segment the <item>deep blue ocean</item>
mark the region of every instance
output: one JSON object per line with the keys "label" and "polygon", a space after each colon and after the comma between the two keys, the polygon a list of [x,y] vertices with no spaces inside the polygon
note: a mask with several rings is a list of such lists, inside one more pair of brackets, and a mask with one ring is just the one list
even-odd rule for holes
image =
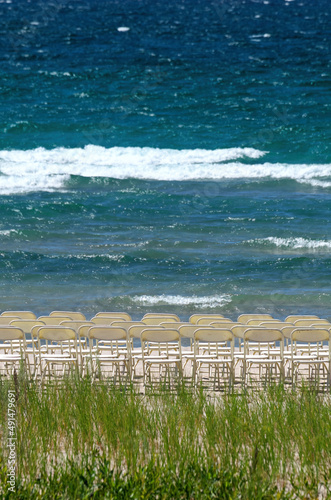
{"label": "deep blue ocean", "polygon": [[195,312],[218,312],[233,319],[245,312],[268,312],[281,319],[289,314],[312,313],[331,319],[331,82],[330,78],[331,0],[40,0],[0,0],[0,310],[27,309],[41,315],[56,310],[80,310],[89,317],[99,311],[128,311],[136,320],[146,312],[175,312],[185,319]]}

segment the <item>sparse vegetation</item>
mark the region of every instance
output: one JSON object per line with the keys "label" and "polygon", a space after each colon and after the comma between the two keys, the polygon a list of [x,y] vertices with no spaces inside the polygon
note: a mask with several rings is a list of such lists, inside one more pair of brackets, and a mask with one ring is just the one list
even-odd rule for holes
{"label": "sparse vegetation", "polygon": [[[179,387],[173,392],[158,389],[142,395],[133,388],[112,387],[106,380],[93,385],[89,379],[68,378],[60,383],[49,383],[43,386],[27,381],[23,374],[11,380],[3,379],[0,383],[0,426],[1,431],[0,472],[0,498],[53,499],[113,498],[120,499],[194,499],[258,499],[331,498],[331,397],[303,388],[295,392],[280,386],[272,386],[260,391],[237,394],[216,394]],[[9,388],[14,388],[16,400],[17,440],[17,473],[15,494],[7,489],[7,412]]]}

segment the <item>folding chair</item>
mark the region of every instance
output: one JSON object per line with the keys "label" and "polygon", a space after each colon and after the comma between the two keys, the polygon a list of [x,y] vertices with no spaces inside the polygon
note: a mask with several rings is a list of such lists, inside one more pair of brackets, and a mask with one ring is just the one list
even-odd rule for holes
{"label": "folding chair", "polygon": [[[183,378],[185,379],[192,378],[193,371],[194,351],[194,333],[199,327],[198,325],[190,323],[181,323],[177,329],[181,336],[182,359],[183,367]],[[188,343],[188,346],[183,347],[185,343]],[[169,329],[174,327],[169,324]]]}
{"label": "folding chair", "polygon": [[97,312],[94,317],[100,317],[98,316],[104,317],[111,318],[113,317],[117,319],[117,318],[121,318],[125,320],[126,321],[132,321],[132,320],[131,316],[127,313],[123,312]]}
{"label": "folding chair", "polygon": [[[86,359],[92,375],[92,380],[96,380],[97,374],[100,380],[102,376],[108,376],[112,377],[114,383],[118,382],[121,383],[123,376],[126,380],[130,379],[130,358],[131,356],[129,343],[127,341],[127,332],[124,328],[107,326],[94,326],[89,328],[88,332],[90,353]],[[106,370],[107,366],[110,370]]]}
{"label": "folding chair", "polygon": [[275,319],[271,319],[267,320],[263,319],[249,319],[246,324],[249,326],[261,326],[262,322],[264,326],[268,326],[268,323],[273,324],[278,324],[282,323],[281,320]]}
{"label": "folding chair", "polygon": [[217,321],[219,323],[232,323],[234,322],[230,319],[228,318],[219,318],[219,319],[215,321],[215,318],[211,318],[207,316],[206,318],[206,316],[198,319],[197,318],[196,324],[199,326],[208,326]]}
{"label": "folding chair", "polygon": [[291,334],[291,354],[290,358],[291,364],[292,384],[294,388],[300,381],[312,384],[319,389],[324,387],[330,389],[331,379],[331,352],[330,331],[322,328],[306,328],[302,327],[293,330]]}
{"label": "folding chair", "polygon": [[36,354],[39,359],[39,364],[40,369],[41,381],[42,383],[47,372],[50,379],[54,379],[57,377],[63,377],[66,372],[67,367],[67,374],[73,369],[77,369],[78,365],[76,332],[73,329],[61,326],[44,326],[38,328],[37,332],[38,342],[38,349]]}
{"label": "folding chair", "polygon": [[159,325],[162,323],[174,323],[174,322],[178,323],[180,322],[179,318],[177,316],[178,320],[173,317],[174,316],[166,315],[155,315],[151,316],[144,316],[141,321],[146,325]]}
{"label": "folding chair", "polygon": [[[88,336],[87,333],[89,328],[95,324],[90,321],[84,320],[66,320],[61,322],[59,326],[67,327],[75,330],[77,338],[77,345],[78,353],[77,351],[79,370],[82,375],[84,371],[84,365],[82,356],[89,353],[89,349],[87,344],[87,340]],[[81,327],[85,327],[85,333],[80,335],[79,333]],[[81,333],[84,331],[81,329]]]}
{"label": "folding chair", "polygon": [[[234,336],[230,329],[222,328],[198,328],[194,333],[194,348],[193,371],[193,379],[195,384],[213,381],[213,386],[214,390],[227,386],[230,389],[234,382]],[[204,375],[203,368],[207,367],[207,374]]]}
{"label": "folding chair", "polygon": [[[274,380],[281,382],[284,378],[284,357],[283,353],[284,347],[284,337],[280,330],[268,328],[247,328],[244,333],[243,380],[243,384],[246,385],[249,377],[252,382],[260,383],[263,381],[270,382]],[[276,341],[279,343],[277,351],[274,349]],[[257,372],[253,372],[254,367],[257,367]]]}
{"label": "folding chair", "polygon": [[24,332],[19,328],[12,326],[0,326],[0,374],[2,371],[4,375],[13,375],[14,370],[18,370],[22,365],[25,367],[26,356],[25,352],[26,348]]}
{"label": "folding chair", "polygon": [[72,319],[68,316],[40,316],[39,318],[38,316],[38,321],[42,321],[45,325],[50,326],[58,326],[64,321],[69,321]]}
{"label": "folding chair", "polygon": [[32,335],[33,328],[38,327],[45,326],[44,322],[33,319],[14,319],[16,320],[11,320],[10,325],[11,326],[19,328],[24,331],[25,337],[25,349],[26,361],[29,373],[32,375],[34,374],[36,369],[35,360],[35,350],[37,346],[37,338]]}
{"label": "folding chair", "polygon": [[238,317],[237,322],[244,324],[248,324],[246,323],[250,320],[262,320],[260,321],[267,320],[274,320],[274,318],[269,314],[243,314]]}
{"label": "folding chair", "polygon": [[317,325],[321,328],[331,328],[331,324],[328,320],[324,319],[315,319],[312,318],[308,319],[304,319],[306,320],[301,319],[295,320],[293,324],[297,327],[310,327],[313,325]]}
{"label": "folding chair", "polygon": [[285,318],[285,322],[293,323],[298,320],[315,319],[320,319],[318,316],[314,315],[290,315]]}
{"label": "folding chair", "polygon": [[[142,352],[143,374],[144,385],[152,384],[156,380],[161,383],[168,383],[170,387],[173,381],[181,379],[182,371],[181,336],[177,330],[162,328],[164,329],[146,328],[141,333]],[[151,354],[150,346],[151,342],[153,351]]]}
{"label": "folding chair", "polygon": [[[138,369],[140,362],[142,365],[142,354],[141,333],[149,327],[145,324],[142,323],[138,325],[133,325],[128,328],[128,341],[130,342],[131,350],[131,376],[132,380],[139,380],[143,375],[141,373],[141,377]],[[153,343],[150,342],[148,346],[149,348],[148,355],[151,355],[153,348]],[[164,326],[158,325],[160,326],[154,326],[152,330],[164,330]]]}
{"label": "folding chair", "polygon": [[57,316],[64,317],[68,317],[72,320],[81,321],[86,321],[86,319],[85,315],[80,312],[68,311],[52,311],[49,315],[50,317]]}
{"label": "folding chair", "polygon": [[96,316],[92,317],[90,321],[95,325],[102,326],[111,326],[112,323],[117,322],[124,322],[129,321],[124,318],[120,316],[117,317],[113,316],[103,316],[99,315],[101,316]]}
{"label": "folding chair", "polygon": [[10,322],[16,319],[21,319],[17,316],[0,316],[0,326],[9,326]]}
{"label": "folding chair", "polygon": [[208,318],[212,320],[210,321],[217,321],[223,318],[224,318],[224,316],[220,314],[194,314],[190,316],[189,321],[189,322],[193,324],[197,324],[197,321],[202,318]]}
{"label": "folding chair", "polygon": [[13,316],[17,317],[21,319],[36,319],[36,315],[33,312],[29,311],[5,311],[0,315],[3,316]]}
{"label": "folding chair", "polygon": [[170,322],[180,322],[180,318],[175,314],[167,313],[146,313],[143,317],[141,321],[142,321],[145,319],[154,318],[158,319],[159,318],[165,318],[165,321],[169,320],[168,319],[172,321]]}

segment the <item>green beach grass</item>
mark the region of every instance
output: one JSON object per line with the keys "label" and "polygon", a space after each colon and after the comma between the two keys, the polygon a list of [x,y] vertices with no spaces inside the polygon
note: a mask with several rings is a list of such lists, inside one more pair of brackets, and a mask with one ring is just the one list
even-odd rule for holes
{"label": "green beach grass", "polygon": [[[43,386],[28,381],[23,374],[10,379],[0,380],[0,498],[45,499],[83,499],[87,498],[142,499],[258,499],[331,498],[331,395],[322,395],[304,388],[295,392],[286,390],[281,386],[272,386],[259,391],[240,394],[219,394],[179,387],[174,391],[160,388],[142,395],[133,388],[116,388],[105,381],[91,384],[91,380],[72,377],[58,383],[49,383]],[[7,480],[8,468],[8,390],[12,390],[15,397],[16,426],[17,436],[16,446],[17,462],[15,492],[10,491]]]}

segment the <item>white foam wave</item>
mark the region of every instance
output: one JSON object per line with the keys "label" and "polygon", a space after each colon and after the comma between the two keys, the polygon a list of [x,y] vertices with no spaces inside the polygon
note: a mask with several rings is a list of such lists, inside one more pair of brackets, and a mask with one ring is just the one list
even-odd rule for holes
{"label": "white foam wave", "polygon": [[[70,179],[70,175],[66,175],[50,176],[41,172],[37,173],[37,172],[29,174],[22,172],[21,174],[13,175],[0,175],[0,195],[5,195],[25,193],[39,191],[48,191],[50,192],[62,189],[67,181]],[[0,173],[1,171],[1,165],[0,167]]]}
{"label": "white foam wave", "polygon": [[144,305],[180,305],[184,306],[188,305],[206,308],[213,308],[226,305],[231,301],[231,296],[225,294],[221,295],[207,296],[199,297],[194,295],[190,296],[172,295],[162,295],[151,296],[149,295],[135,296],[131,299],[136,303]]}
{"label": "white foam wave", "polygon": [[239,159],[260,159],[266,152],[250,148],[235,148],[211,150],[197,149],[181,150],[129,147],[125,148],[119,147],[107,148],[90,145],[83,148],[57,148],[50,150],[42,148],[24,151],[20,150],[0,151],[0,194],[6,194],[36,191],[48,191],[64,189],[72,175],[90,178],[100,177],[122,179],[132,178],[148,180],[178,181],[193,180],[252,179],[291,179],[301,182],[315,183],[316,186],[326,187],[331,177],[331,165],[266,163],[245,164]]}
{"label": "white foam wave", "polygon": [[326,181],[322,181],[314,179],[305,179],[303,180],[298,180],[298,182],[305,184],[311,185],[311,186],[315,187],[330,188],[331,186],[331,182]]}
{"label": "white foam wave", "polygon": [[100,258],[102,259],[106,259],[110,261],[120,262],[124,259],[124,255],[108,254],[75,254],[73,255],[69,255],[69,258],[81,260],[92,260]]}
{"label": "white foam wave", "polygon": [[267,237],[267,238],[252,240],[248,240],[248,243],[269,244],[275,245],[275,246],[280,248],[297,249],[307,249],[311,250],[324,249],[331,249],[331,240],[316,240],[308,239],[300,237],[292,238],[287,238]]}
{"label": "white foam wave", "polygon": [[11,229],[7,230],[0,230],[0,236],[9,236],[14,233],[15,234],[19,233],[18,232],[18,231],[14,229]]}

